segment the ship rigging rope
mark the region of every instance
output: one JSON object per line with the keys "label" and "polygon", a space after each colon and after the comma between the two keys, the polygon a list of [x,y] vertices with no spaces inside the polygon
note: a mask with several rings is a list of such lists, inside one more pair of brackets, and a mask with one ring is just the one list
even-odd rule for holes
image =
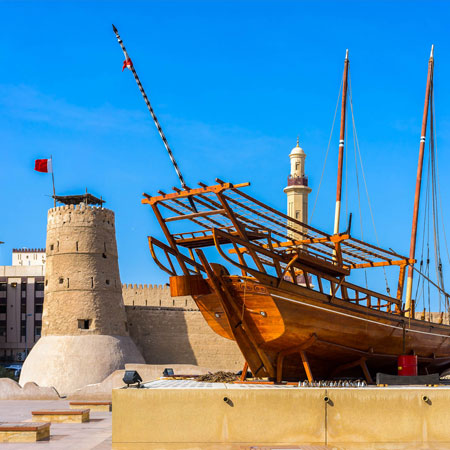
{"label": "ship rigging rope", "polygon": [[[365,174],[363,162],[360,149],[359,142],[357,134],[352,101],[352,97],[351,76],[349,71],[349,99],[351,114],[352,121],[354,142],[356,143],[355,150],[355,159],[357,150],[358,154],[361,167],[361,171],[368,203],[371,218],[375,236],[378,248],[380,245],[378,235],[376,227],[373,213],[368,189]],[[383,271],[386,288],[386,292],[390,295],[390,290],[387,278],[386,271],[385,267],[382,267]],[[360,215],[361,227],[362,225],[362,216],[361,207],[359,204],[360,208]],[[359,183],[357,181],[358,196],[358,200],[360,196],[359,187]],[[356,165],[356,176],[358,181],[357,163]],[[366,285],[367,283],[367,277],[366,279]]]}
{"label": "ship rigging rope", "polygon": [[315,198],[313,207],[309,221],[311,223],[313,218],[321,186],[323,179],[327,161],[328,156],[334,128],[336,118],[339,105],[339,101],[341,97],[341,91],[343,83],[343,75],[342,77],[338,93],[338,96],[331,129],[328,143],[324,162],[320,179],[317,191]]}
{"label": "ship rigging rope", "polygon": [[[441,247],[440,228],[442,227],[447,256],[450,262],[446,235],[445,226],[442,220],[442,204],[440,188],[436,139],[435,116],[434,91],[434,84],[432,78],[430,93],[430,133],[427,178],[427,185],[425,195],[424,220],[420,266],[421,272],[414,268],[422,276],[417,280],[416,297],[416,303],[418,304],[420,299],[418,296],[420,290],[425,312],[425,280],[428,281],[427,289],[428,301],[429,321],[431,314],[431,300],[430,283],[438,289],[439,301],[439,313],[442,309],[442,303],[441,292],[444,296],[444,308],[449,313],[449,296],[445,291],[443,272],[442,268]],[[434,269],[437,280],[437,284],[430,280],[430,221],[432,221],[433,233]],[[426,242],[426,266],[423,274],[425,240]]]}
{"label": "ship rigging rope", "polygon": [[450,294],[445,291],[439,287],[439,286],[423,273],[420,270],[413,266],[413,268],[416,272],[430,283],[440,291],[447,299],[450,298]]}

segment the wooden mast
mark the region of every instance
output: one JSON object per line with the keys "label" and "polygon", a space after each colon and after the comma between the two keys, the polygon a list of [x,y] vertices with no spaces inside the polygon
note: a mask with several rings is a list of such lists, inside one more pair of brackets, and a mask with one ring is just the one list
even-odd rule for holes
{"label": "wooden mast", "polygon": [[[415,252],[417,233],[418,217],[419,209],[422,174],[427,125],[430,95],[433,81],[433,70],[434,62],[433,55],[434,47],[432,44],[428,67],[428,71],[424,107],[421,133],[418,165],[416,183],[413,216],[409,259],[415,259]],[[413,279],[413,265],[411,264],[408,268],[408,273],[406,291],[405,310],[405,314],[407,317],[411,317],[411,303]]]}
{"label": "wooden mast", "polygon": [[348,69],[349,63],[348,54],[348,50],[347,48],[346,53],[343,78],[342,99],[341,115],[340,134],[339,146],[338,169],[337,185],[336,204],[335,211],[334,234],[338,234],[339,232],[340,212],[341,208],[342,186],[343,163],[345,130],[346,114],[347,89],[348,79]]}

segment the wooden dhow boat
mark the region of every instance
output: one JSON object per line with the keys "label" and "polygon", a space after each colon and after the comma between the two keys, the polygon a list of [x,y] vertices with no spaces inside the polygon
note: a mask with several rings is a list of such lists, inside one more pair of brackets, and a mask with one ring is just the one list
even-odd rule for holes
{"label": "wooden dhow boat", "polygon": [[[345,374],[364,376],[369,383],[376,372],[396,373],[398,355],[417,355],[420,373],[441,372],[450,366],[450,325],[415,319],[411,296],[425,137],[433,73],[433,54],[430,55],[420,149],[410,253],[409,258],[352,237],[350,222],[346,231],[339,230],[347,89],[348,56],[347,52],[344,71],[335,225],[333,234],[326,233],[272,208],[244,192],[249,183],[233,184],[216,179],[217,184],[209,186],[199,182],[199,188],[174,189],[172,193],[159,192],[159,196],[144,195],[142,203],[150,205],[166,238],[167,244],[152,237],[148,238],[151,253],[158,266],[170,275],[170,287],[172,296],[192,295],[209,326],[219,335],[236,341],[253,375],[277,380],[328,379]],[[386,295],[352,283],[347,280],[353,270],[395,266],[399,271],[396,297]],[[404,282],[408,270],[406,299],[403,303]],[[185,229],[187,220],[193,228]],[[229,274],[238,268],[239,274]]]}

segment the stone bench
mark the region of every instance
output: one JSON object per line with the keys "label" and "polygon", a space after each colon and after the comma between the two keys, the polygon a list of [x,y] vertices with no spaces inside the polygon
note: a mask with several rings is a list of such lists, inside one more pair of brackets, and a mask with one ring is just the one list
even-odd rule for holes
{"label": "stone bench", "polygon": [[108,401],[70,401],[69,405],[71,409],[79,409],[83,407],[89,408],[92,411],[111,411],[112,409],[112,402]]}
{"label": "stone bench", "polygon": [[37,424],[27,423],[22,422],[14,423],[0,422],[0,442],[33,442],[43,440],[50,437],[50,423],[46,422]]}
{"label": "stone bench", "polygon": [[46,422],[69,423],[78,423],[89,422],[90,418],[90,409],[79,409],[77,410],[71,409],[67,410],[46,410],[32,411],[32,422]]}

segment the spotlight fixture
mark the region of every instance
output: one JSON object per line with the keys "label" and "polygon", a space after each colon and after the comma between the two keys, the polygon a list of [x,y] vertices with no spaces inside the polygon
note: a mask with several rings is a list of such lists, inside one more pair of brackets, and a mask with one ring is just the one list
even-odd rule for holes
{"label": "spotlight fixture", "polygon": [[174,370],[171,368],[165,368],[163,372],[163,376],[165,377],[169,377],[174,376]]}
{"label": "spotlight fixture", "polygon": [[123,378],[123,382],[128,385],[126,386],[129,387],[131,383],[132,384],[137,384],[138,389],[139,388],[142,381],[142,379],[138,372],[134,370],[126,370]]}

